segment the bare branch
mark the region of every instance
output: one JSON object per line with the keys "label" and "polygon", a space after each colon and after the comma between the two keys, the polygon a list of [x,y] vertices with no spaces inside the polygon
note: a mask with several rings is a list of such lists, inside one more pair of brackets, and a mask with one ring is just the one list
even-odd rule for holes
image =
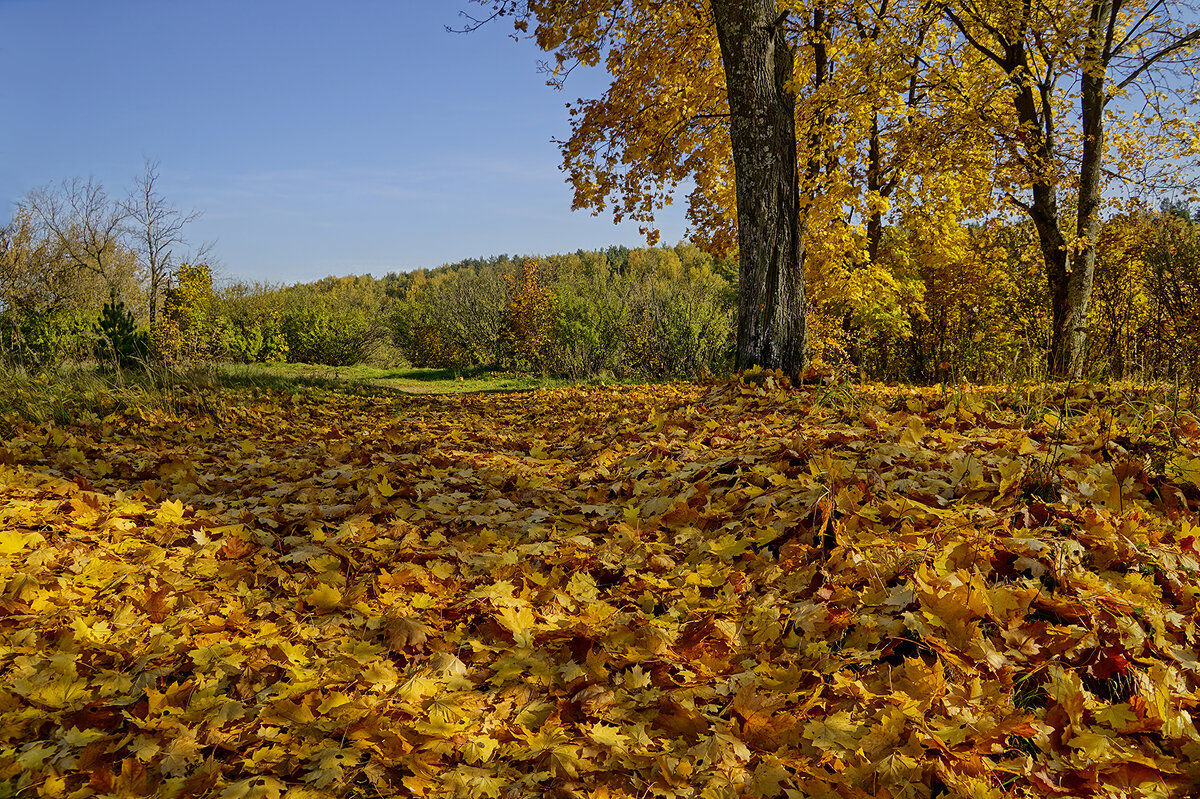
{"label": "bare branch", "polygon": [[158,163],[146,159],[142,174],[136,177],[129,195],[121,204],[125,212],[141,267],[145,270],[148,281],[148,314],[151,325],[155,323],[160,295],[165,291],[175,266],[172,256],[175,248],[186,243],[183,231],[185,227],[201,215],[197,211],[182,212],[170,205],[157,188],[159,178]]}

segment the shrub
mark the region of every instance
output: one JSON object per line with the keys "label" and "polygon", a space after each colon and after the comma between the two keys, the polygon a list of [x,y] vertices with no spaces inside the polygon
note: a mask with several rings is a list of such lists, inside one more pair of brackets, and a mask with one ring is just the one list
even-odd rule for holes
{"label": "shrub", "polygon": [[220,358],[225,354],[227,322],[220,314],[210,266],[200,264],[180,266],[176,286],[167,292],[162,313],[152,332],[155,354],[164,360],[189,362]]}
{"label": "shrub", "polygon": [[617,374],[623,371],[625,331],[631,316],[627,282],[619,281],[619,275],[602,256],[587,254],[566,259],[553,286],[555,307],[554,312],[555,359],[560,368],[572,377],[579,378],[604,373]]}
{"label": "shrub", "polygon": [[288,348],[287,339],[278,313],[261,318],[249,318],[233,319],[228,322],[228,333],[226,341],[226,349],[230,359],[243,363],[279,363],[287,360]]}
{"label": "shrub", "polygon": [[95,355],[102,366],[113,367],[124,370],[135,367],[143,367],[148,363],[151,350],[151,341],[148,332],[138,327],[132,313],[114,295],[110,301],[103,306],[100,319],[95,326]]}
{"label": "shrub", "polygon": [[390,322],[394,342],[414,365],[442,368],[462,368],[498,362],[504,355],[510,308],[515,292],[516,265],[505,257],[477,264],[473,262],[435,272],[430,276],[419,274],[392,315]]}
{"label": "shrub", "polygon": [[92,353],[94,318],[82,313],[59,310],[39,313],[21,313],[13,310],[0,315],[0,350],[3,360],[9,363],[35,369],[45,369],[66,359],[90,357]]}
{"label": "shrub", "polygon": [[554,341],[554,320],[555,306],[554,297],[544,284],[544,268],[538,259],[528,259],[523,263],[519,281],[510,277],[514,290],[507,309],[502,338],[502,353],[505,361],[518,368],[544,372],[549,368],[552,357],[551,347]]}
{"label": "shrub", "polygon": [[497,363],[520,369],[565,373],[577,378],[605,374],[626,377],[690,376],[727,372],[732,360],[735,296],[733,270],[692,245],[630,251],[618,248],[605,253],[581,252],[565,256],[465,262],[430,273],[419,272],[409,277],[389,319],[393,341],[415,366],[458,368]]}
{"label": "shrub", "polygon": [[330,303],[315,299],[305,306],[288,311],[282,316],[281,329],[286,342],[287,359],[292,362],[342,366],[358,364],[365,360],[381,339],[381,330],[363,310],[350,307],[336,308]]}

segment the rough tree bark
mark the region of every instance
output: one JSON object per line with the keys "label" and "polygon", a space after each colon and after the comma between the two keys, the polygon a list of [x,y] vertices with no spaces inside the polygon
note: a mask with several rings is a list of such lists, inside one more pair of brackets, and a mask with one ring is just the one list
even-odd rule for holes
{"label": "rough tree bark", "polygon": [[807,347],[806,298],[804,280],[803,215],[801,211],[795,121],[795,96],[788,87],[793,75],[793,52],[784,34],[784,19],[773,0],[711,0],[726,79],[736,186],[740,283],[736,363],[739,369],[757,365],[778,370],[796,379],[805,368]]}

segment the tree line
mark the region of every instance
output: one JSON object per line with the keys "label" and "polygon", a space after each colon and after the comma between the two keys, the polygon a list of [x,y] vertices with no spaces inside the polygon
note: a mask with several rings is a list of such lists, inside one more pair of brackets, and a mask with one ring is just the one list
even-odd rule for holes
{"label": "tree line", "polygon": [[[728,373],[736,364],[739,271],[735,262],[716,258],[695,244],[627,250],[620,248],[544,258],[498,258],[466,261],[440,269],[388,276],[389,332],[400,352],[414,364],[447,367],[490,364],[577,376],[662,377]],[[1032,223],[992,221],[973,225],[940,225],[931,210],[902,224],[884,225],[875,258],[869,263],[841,262],[836,270],[813,258],[806,273],[810,363],[819,370],[859,379],[921,383],[969,381],[987,383],[1046,378],[1054,324],[1038,234]],[[1092,379],[1200,380],[1200,209],[1193,215],[1186,205],[1165,203],[1112,216],[1100,225],[1083,374]]]}
{"label": "tree line", "polygon": [[[577,377],[660,378],[726,374],[735,367],[739,269],[696,244],[632,249],[621,247],[548,256],[496,256],[403,273],[338,277],[290,286],[223,280],[205,263],[172,262],[155,304],[140,254],[128,244],[111,243],[89,267],[78,262],[84,244],[60,242],[46,227],[38,237],[21,211],[0,234],[0,345],[5,360],[32,366],[99,357],[103,363],[298,362],[343,366],[364,363],[457,369],[489,367]],[[835,270],[813,258],[808,264],[810,352],[816,367],[860,379],[918,382],[961,381],[996,382],[1045,376],[1053,326],[1037,231],[1031,223],[945,224],[935,207],[883,227],[875,257],[869,262],[842,261]],[[1092,377],[1200,380],[1200,222],[1183,203],[1113,215],[1100,226],[1084,373]]]}
{"label": "tree line", "polygon": [[189,247],[185,229],[200,214],[175,208],[159,190],[159,165],[148,160],[124,196],[113,196],[95,179],[74,178],[34,189],[18,200],[10,223],[0,228],[0,344],[7,359],[36,364],[92,354],[109,360],[119,352],[129,358],[149,355],[148,330],[156,324],[170,282],[180,263],[204,259],[208,246]]}
{"label": "tree line", "polygon": [[[176,210],[156,189],[157,169],[149,163],[124,197],[112,199],[96,181],[76,179],[38,189],[19,200],[11,223],[0,229],[0,358],[34,368],[80,359],[127,367],[148,362],[297,362],[342,365],[366,363],[461,369],[483,366],[582,377],[683,377],[727,373],[735,367],[742,271],[707,242],[543,256],[498,256],[383,276],[334,277],[291,286],[222,280],[205,262],[203,248],[188,250],[185,227],[197,215]],[[879,226],[868,258],[845,257],[855,243],[836,225],[812,239],[805,270],[807,351],[818,367],[861,379],[994,382],[1045,375],[1054,340],[1053,286],[1045,275],[1042,238],[1033,222],[995,217],[964,223],[961,203],[943,201],[907,206]],[[1166,202],[1156,208],[1132,207],[1103,219],[1098,228],[1082,375],[1092,377],[1200,380],[1200,225],[1186,204]]]}

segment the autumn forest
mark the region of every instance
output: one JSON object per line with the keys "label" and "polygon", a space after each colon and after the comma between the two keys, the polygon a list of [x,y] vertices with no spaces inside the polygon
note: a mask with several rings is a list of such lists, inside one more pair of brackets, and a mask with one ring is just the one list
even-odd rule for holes
{"label": "autumn forest", "polygon": [[[475,258],[428,269],[277,285],[238,280],[188,235],[197,213],[175,207],[150,160],[126,188],[72,177],[26,193],[0,234],[0,799],[415,797],[468,799],[1172,797],[1200,796],[1200,232],[1199,7],[1187,0],[624,0],[478,0],[467,5],[464,32],[496,26],[544,52],[547,82],[570,92],[575,69],[604,69],[608,89],[571,102],[561,161],[578,209],[641,223],[647,246]],[[688,203],[689,241],[660,245],[654,214],[678,198]]]}

